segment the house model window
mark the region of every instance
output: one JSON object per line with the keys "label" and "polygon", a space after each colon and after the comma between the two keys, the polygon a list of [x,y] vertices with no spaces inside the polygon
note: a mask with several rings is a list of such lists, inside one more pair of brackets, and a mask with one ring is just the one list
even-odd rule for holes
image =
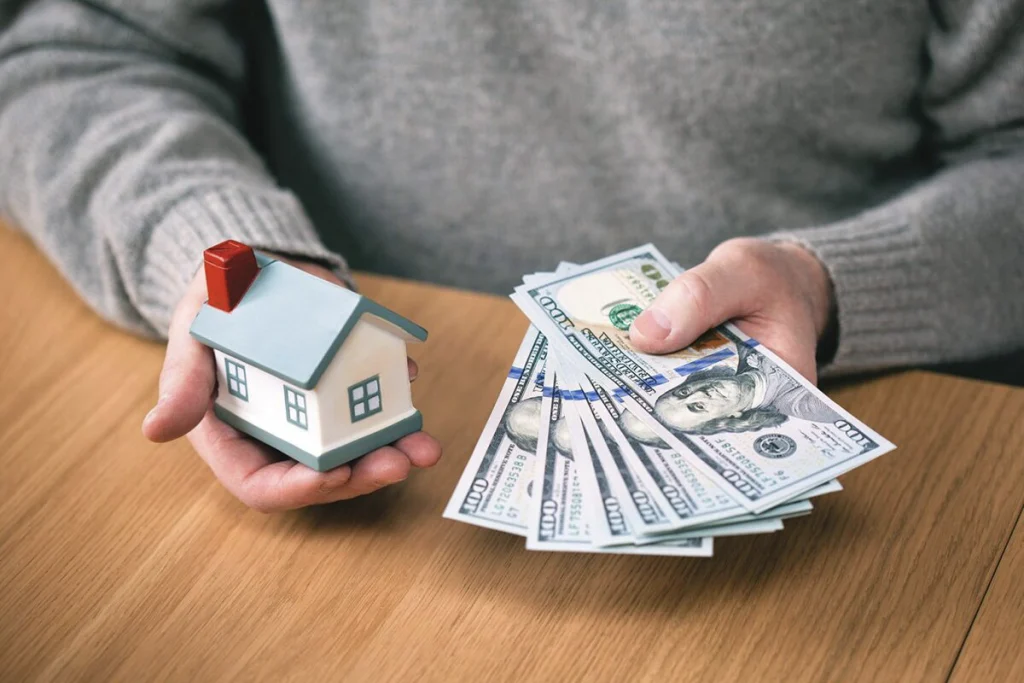
{"label": "house model window", "polygon": [[356,422],[382,411],[379,376],[375,376],[351,386],[348,390],[352,423]]}
{"label": "house model window", "polygon": [[244,366],[236,362],[229,359],[225,359],[225,364],[228,381],[228,389],[230,394],[235,397],[245,401],[249,399],[248,395],[246,374]]}
{"label": "house model window", "polygon": [[286,402],[286,410],[288,422],[303,429],[308,429],[308,423],[305,396],[285,385],[284,390]]}

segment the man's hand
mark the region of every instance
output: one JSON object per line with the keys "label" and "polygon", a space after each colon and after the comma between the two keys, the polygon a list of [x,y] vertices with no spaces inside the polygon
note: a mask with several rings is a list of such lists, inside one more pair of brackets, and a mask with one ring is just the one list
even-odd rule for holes
{"label": "man's hand", "polygon": [[[441,445],[425,432],[414,433],[345,465],[320,473],[287,458],[272,448],[241,433],[217,419],[212,410],[216,381],[213,352],[190,336],[189,327],[207,296],[204,269],[200,269],[174,313],[169,331],[166,355],[160,378],[160,399],[143,421],[143,434],[152,441],[165,442],[187,435],[195,449],[226,488],[248,506],[264,512],[277,511],[351,498],[403,480],[407,477],[411,467],[429,468],[440,459]],[[339,280],[326,268],[310,263],[291,264],[326,280],[340,284]],[[415,378],[417,371],[415,363],[409,359],[410,378]]]}
{"label": "man's hand", "polygon": [[764,344],[812,382],[816,381],[816,353],[818,342],[829,323],[833,306],[831,281],[823,265],[807,250],[793,243],[775,243],[743,238],[726,241],[713,250],[704,262],[676,278],[633,323],[629,338],[639,351],[652,354],[673,352],[690,344],[708,329],[731,320],[747,334]]}

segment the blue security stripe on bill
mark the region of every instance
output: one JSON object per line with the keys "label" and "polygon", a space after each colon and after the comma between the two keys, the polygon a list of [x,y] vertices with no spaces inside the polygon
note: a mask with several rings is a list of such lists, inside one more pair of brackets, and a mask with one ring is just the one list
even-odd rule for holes
{"label": "blue security stripe on bill", "polygon": [[[707,368],[736,355],[732,349],[722,349],[702,358],[694,360],[674,368],[674,372],[680,376],[685,376]],[[644,380],[643,384],[650,387],[660,386],[671,380],[663,374],[658,373]],[[748,339],[740,343],[749,348],[756,348],[760,343],[753,339]],[[620,399],[629,394],[620,388],[614,392],[616,398]]]}

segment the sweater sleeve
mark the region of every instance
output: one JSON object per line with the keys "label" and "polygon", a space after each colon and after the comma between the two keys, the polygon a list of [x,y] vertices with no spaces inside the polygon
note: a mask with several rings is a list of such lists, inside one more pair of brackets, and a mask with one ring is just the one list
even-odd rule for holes
{"label": "sweater sleeve", "polygon": [[975,359],[1024,347],[1024,0],[937,0],[931,3],[934,24],[926,45],[927,67],[921,95],[926,134],[923,151],[937,163],[933,176],[885,204],[836,224],[778,233],[772,238],[796,240],[814,252],[828,269],[834,285],[838,314],[838,347],[827,373],[836,374],[895,366]]}
{"label": "sweater sleeve", "polygon": [[172,311],[201,262],[201,250],[230,237],[266,250],[322,261],[343,272],[344,261],[325,249],[295,196],[277,185],[241,132],[241,103],[245,80],[245,49],[231,29],[243,18],[228,0],[145,0],[0,2],[0,169],[0,215],[29,234],[89,304],[107,319],[138,333],[165,336]]}

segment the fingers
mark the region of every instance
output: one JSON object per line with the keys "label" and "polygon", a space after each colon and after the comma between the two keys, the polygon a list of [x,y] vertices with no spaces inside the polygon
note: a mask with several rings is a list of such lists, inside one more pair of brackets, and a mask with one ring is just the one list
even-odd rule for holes
{"label": "fingers", "polygon": [[631,343],[641,352],[657,354],[674,352],[690,344],[709,329],[731,320],[749,335],[771,349],[798,372],[812,381],[816,380],[816,348],[818,339],[828,322],[832,306],[831,283],[823,265],[811,253],[796,245],[770,243],[753,239],[734,239],[719,245],[704,262],[671,282],[633,323],[630,333]]}
{"label": "fingers", "polygon": [[400,439],[393,445],[408,458],[412,465],[418,468],[426,468],[434,466],[440,459],[442,452],[441,444],[434,438],[423,432],[416,432]]}
{"label": "fingers", "polygon": [[212,352],[190,336],[189,329],[196,314],[202,305],[206,295],[205,278],[200,270],[176,309],[169,329],[167,349],[159,383],[159,398],[157,404],[143,420],[143,434],[152,441],[161,442],[172,440],[185,435],[199,424],[211,404],[216,382]]}
{"label": "fingers", "polygon": [[188,435],[193,446],[225,488],[248,506],[262,512],[275,512],[340,500],[352,475],[352,466],[346,465],[321,473],[282,456],[273,449],[240,433],[217,419],[211,411],[204,418],[200,425]]}
{"label": "fingers", "polygon": [[223,423],[210,411],[188,437],[193,446],[227,490],[249,507],[262,512],[273,512],[338,501],[364,495],[407,478],[412,467],[429,467],[439,460],[441,448],[437,441],[423,432],[408,435],[394,444],[374,451],[350,463],[325,472],[319,472],[284,457],[269,446],[252,439]]}
{"label": "fingers", "polygon": [[688,345],[709,329],[733,318],[740,317],[752,310],[753,302],[750,293],[751,284],[747,278],[726,268],[723,262],[710,257],[707,261],[684,273],[671,282],[633,323],[630,332],[630,340],[640,352],[656,354],[673,352]]}
{"label": "fingers", "polygon": [[352,474],[351,479],[340,494],[337,500],[352,498],[370,493],[386,486],[400,482],[407,478],[411,469],[411,465],[408,457],[396,448],[392,446],[386,446],[361,457],[352,463]]}
{"label": "fingers", "polygon": [[252,508],[262,512],[275,512],[334,502],[351,496],[349,490],[354,468],[347,464],[325,472],[318,472],[292,460],[284,460],[254,471],[242,481],[239,498]]}
{"label": "fingers", "polygon": [[417,377],[419,372],[418,365],[412,358],[407,358],[408,369],[409,377],[410,381],[414,381]]}

